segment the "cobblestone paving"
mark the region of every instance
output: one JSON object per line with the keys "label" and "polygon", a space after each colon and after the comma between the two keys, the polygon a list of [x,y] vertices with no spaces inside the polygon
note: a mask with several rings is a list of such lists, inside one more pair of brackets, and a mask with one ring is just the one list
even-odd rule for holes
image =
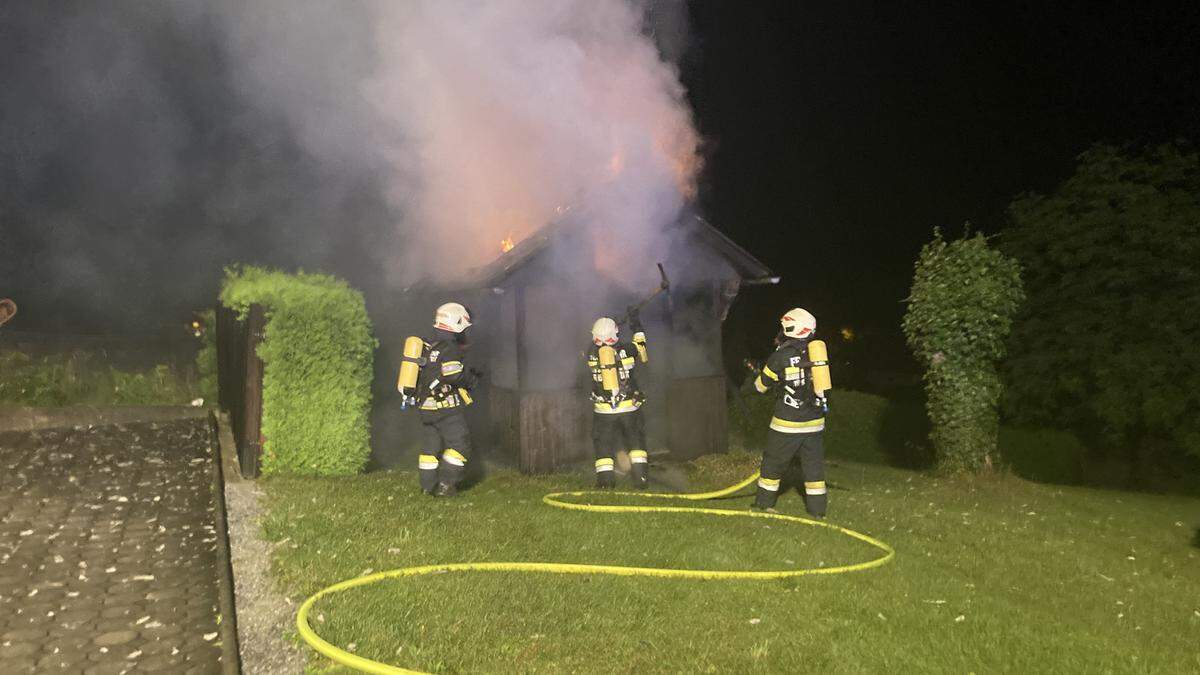
{"label": "cobblestone paving", "polygon": [[218,631],[216,538],[212,484],[213,442],[206,420],[189,420],[22,433],[0,433],[0,673],[33,672],[116,673],[130,672],[219,673],[221,651]]}

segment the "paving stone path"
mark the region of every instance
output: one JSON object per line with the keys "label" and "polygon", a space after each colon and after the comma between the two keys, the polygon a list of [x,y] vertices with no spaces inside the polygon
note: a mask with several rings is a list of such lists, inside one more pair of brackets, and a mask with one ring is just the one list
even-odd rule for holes
{"label": "paving stone path", "polygon": [[127,672],[221,673],[217,601],[217,556],[212,477],[215,442],[204,419],[0,434],[0,672],[122,673]]}

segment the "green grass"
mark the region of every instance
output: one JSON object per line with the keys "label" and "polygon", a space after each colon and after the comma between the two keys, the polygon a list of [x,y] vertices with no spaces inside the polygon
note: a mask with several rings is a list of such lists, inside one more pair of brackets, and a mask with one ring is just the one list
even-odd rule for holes
{"label": "green grass", "polygon": [[2,351],[0,355],[0,404],[34,406],[97,405],[185,405],[200,395],[199,386],[191,374],[163,364],[141,371],[126,371],[111,367],[102,355],[83,352],[35,357],[16,351]]}
{"label": "green grass", "polygon": [[[372,659],[435,672],[879,672],[1196,672],[1200,667],[1200,551],[1193,539],[1200,517],[1200,500],[1039,485],[1011,476],[972,481],[941,479],[913,471],[843,459],[831,448],[831,520],[884,539],[899,552],[893,563],[872,571],[769,582],[706,582],[502,573],[460,573],[390,581],[337,595],[316,605],[313,622],[324,638]],[[690,515],[607,515],[556,510],[539,502],[544,492],[586,486],[584,475],[529,478],[510,473],[495,473],[455,500],[420,497],[412,472],[388,472],[353,478],[271,479],[265,533],[279,544],[273,566],[284,587],[298,597],[364,572],[435,562],[525,560],[734,569],[772,569],[839,564],[874,558],[876,550],[824,528]],[[755,456],[741,452],[705,458],[691,467],[696,490],[728,484],[754,470]],[[802,514],[801,500],[794,491],[781,498],[781,511]],[[741,498],[706,505],[742,510],[749,500]],[[315,670],[330,665],[314,658]]]}

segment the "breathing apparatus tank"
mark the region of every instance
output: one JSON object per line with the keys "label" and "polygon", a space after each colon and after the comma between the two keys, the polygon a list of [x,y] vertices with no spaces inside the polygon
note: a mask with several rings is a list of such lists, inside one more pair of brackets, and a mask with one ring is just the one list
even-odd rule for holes
{"label": "breathing apparatus tank", "polygon": [[811,368],[813,392],[825,404],[827,392],[832,386],[826,344],[821,340],[811,340],[807,347],[809,360],[813,364]]}
{"label": "breathing apparatus tank", "polygon": [[425,343],[420,337],[412,336],[405,339],[402,362],[399,373],[397,387],[402,397],[401,405],[402,409],[415,402],[416,389],[421,366],[425,363],[424,353]]}
{"label": "breathing apparatus tank", "polygon": [[598,357],[601,370],[602,384],[603,391],[607,392],[611,400],[615,401],[617,397],[619,389],[619,380],[616,368],[616,353],[612,346],[604,345],[598,349]]}

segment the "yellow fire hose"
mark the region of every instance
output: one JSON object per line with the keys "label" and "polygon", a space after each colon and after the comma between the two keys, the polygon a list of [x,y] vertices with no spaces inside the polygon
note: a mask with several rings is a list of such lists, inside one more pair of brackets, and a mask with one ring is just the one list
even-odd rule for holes
{"label": "yellow fire hose", "polygon": [[756,472],[745,480],[724,489],[705,493],[661,493],[577,491],[552,493],[543,496],[543,502],[554,507],[575,510],[606,513],[685,513],[772,519],[828,528],[867,543],[882,551],[883,555],[870,561],[831,567],[761,571],[710,570],[633,567],[608,565],[537,562],[491,562],[435,564],[402,568],[367,575],[339,582],[320,590],[305,601],[297,613],[296,624],[301,637],[316,651],[333,661],[366,673],[394,675],[421,672],[390,665],[355,655],[326,641],[315,633],[308,621],[308,614],[316,601],[331,594],[389,579],[447,572],[478,571],[496,571],[591,575],[640,576],[705,580],[720,579],[776,579],[820,574],[829,575],[870,569],[884,565],[894,557],[895,552],[888,544],[865,534],[821,521],[795,516],[764,512],[691,507],[597,505],[562,501],[562,497],[577,497],[594,494],[697,501],[714,499],[731,495],[755,482],[760,474]]}

